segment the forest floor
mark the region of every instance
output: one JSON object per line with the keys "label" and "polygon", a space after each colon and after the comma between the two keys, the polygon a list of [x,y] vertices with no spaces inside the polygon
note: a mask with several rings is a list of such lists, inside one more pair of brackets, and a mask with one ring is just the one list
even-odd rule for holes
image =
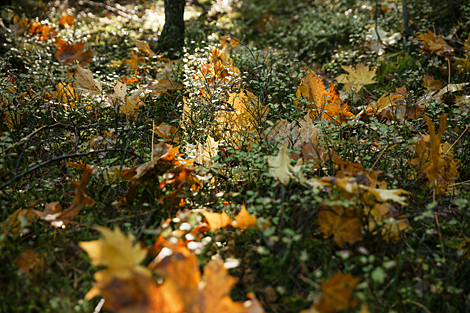
{"label": "forest floor", "polygon": [[0,312],[163,312],[167,313],[242,312],[470,312],[470,5],[463,0],[434,6],[434,1],[418,0],[404,10],[400,2],[227,0],[207,1],[185,6],[186,46],[181,58],[173,61],[153,51],[164,22],[163,1],[19,1],[23,6],[1,8],[0,44]]}

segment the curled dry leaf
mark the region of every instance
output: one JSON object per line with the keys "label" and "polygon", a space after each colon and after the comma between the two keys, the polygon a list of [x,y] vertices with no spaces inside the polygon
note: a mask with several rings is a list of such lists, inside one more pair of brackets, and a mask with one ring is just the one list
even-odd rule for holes
{"label": "curled dry leaf", "polygon": [[79,65],[75,65],[72,69],[69,69],[66,75],[69,79],[73,80],[73,86],[75,90],[81,92],[85,95],[93,96],[97,96],[102,94],[102,87],[101,82],[94,79],[92,73],[89,69],[85,69]]}

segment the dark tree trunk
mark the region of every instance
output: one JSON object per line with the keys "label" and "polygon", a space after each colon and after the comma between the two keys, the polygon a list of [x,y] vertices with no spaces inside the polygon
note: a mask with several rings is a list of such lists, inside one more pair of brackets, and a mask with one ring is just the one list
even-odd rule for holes
{"label": "dark tree trunk", "polygon": [[185,4],[185,0],[164,0],[165,18],[165,22],[164,27],[156,48],[157,52],[167,53],[169,58],[174,59],[182,55],[182,51],[184,44],[185,30],[185,26],[183,17]]}

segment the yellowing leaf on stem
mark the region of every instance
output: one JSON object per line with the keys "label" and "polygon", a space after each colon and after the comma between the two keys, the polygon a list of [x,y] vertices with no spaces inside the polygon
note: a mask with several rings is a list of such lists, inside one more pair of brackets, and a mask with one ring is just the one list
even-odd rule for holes
{"label": "yellowing leaf on stem", "polygon": [[416,154],[416,158],[412,159],[410,163],[417,168],[420,169],[420,172],[425,174],[428,181],[428,186],[434,190],[438,194],[442,191],[446,191],[451,184],[454,184],[459,177],[459,173],[457,169],[458,165],[454,159],[453,154],[450,149],[450,144],[446,143],[441,143],[443,135],[446,129],[447,114],[443,114],[440,118],[439,129],[437,135],[435,132],[435,126],[429,117],[425,115],[425,120],[430,133],[429,135],[421,135],[422,139],[413,146],[414,150]]}

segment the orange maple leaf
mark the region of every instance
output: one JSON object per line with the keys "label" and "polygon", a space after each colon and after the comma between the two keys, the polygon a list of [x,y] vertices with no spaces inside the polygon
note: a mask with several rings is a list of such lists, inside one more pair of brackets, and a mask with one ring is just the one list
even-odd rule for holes
{"label": "orange maple leaf", "polygon": [[85,44],[81,42],[74,44],[69,43],[60,38],[56,38],[56,45],[57,49],[55,53],[57,59],[65,64],[71,64],[78,61],[82,67],[90,63],[90,60],[93,54],[93,52],[89,49],[85,51]]}
{"label": "orange maple leaf", "polygon": [[296,94],[297,97],[302,97],[307,100],[308,106],[306,107],[295,100],[295,104],[300,107],[307,109],[312,119],[327,119],[337,123],[343,123],[349,118],[353,117],[353,114],[349,112],[347,104],[342,105],[342,101],[336,86],[332,83],[329,91],[326,91],[323,80],[316,75],[312,70],[309,74],[302,79],[301,84],[298,88]]}
{"label": "orange maple leaf", "polygon": [[167,249],[157,256],[158,261],[156,267],[156,272],[164,277],[164,283],[159,287],[153,288],[151,302],[151,312],[174,313],[207,313],[211,312],[224,313],[246,313],[265,312],[254,298],[250,303],[234,302],[229,295],[231,290],[236,283],[237,279],[229,275],[227,271],[224,267],[224,263],[222,259],[218,257],[212,259],[204,268],[204,273],[201,278],[197,256],[182,245],[178,245],[171,250]]}

